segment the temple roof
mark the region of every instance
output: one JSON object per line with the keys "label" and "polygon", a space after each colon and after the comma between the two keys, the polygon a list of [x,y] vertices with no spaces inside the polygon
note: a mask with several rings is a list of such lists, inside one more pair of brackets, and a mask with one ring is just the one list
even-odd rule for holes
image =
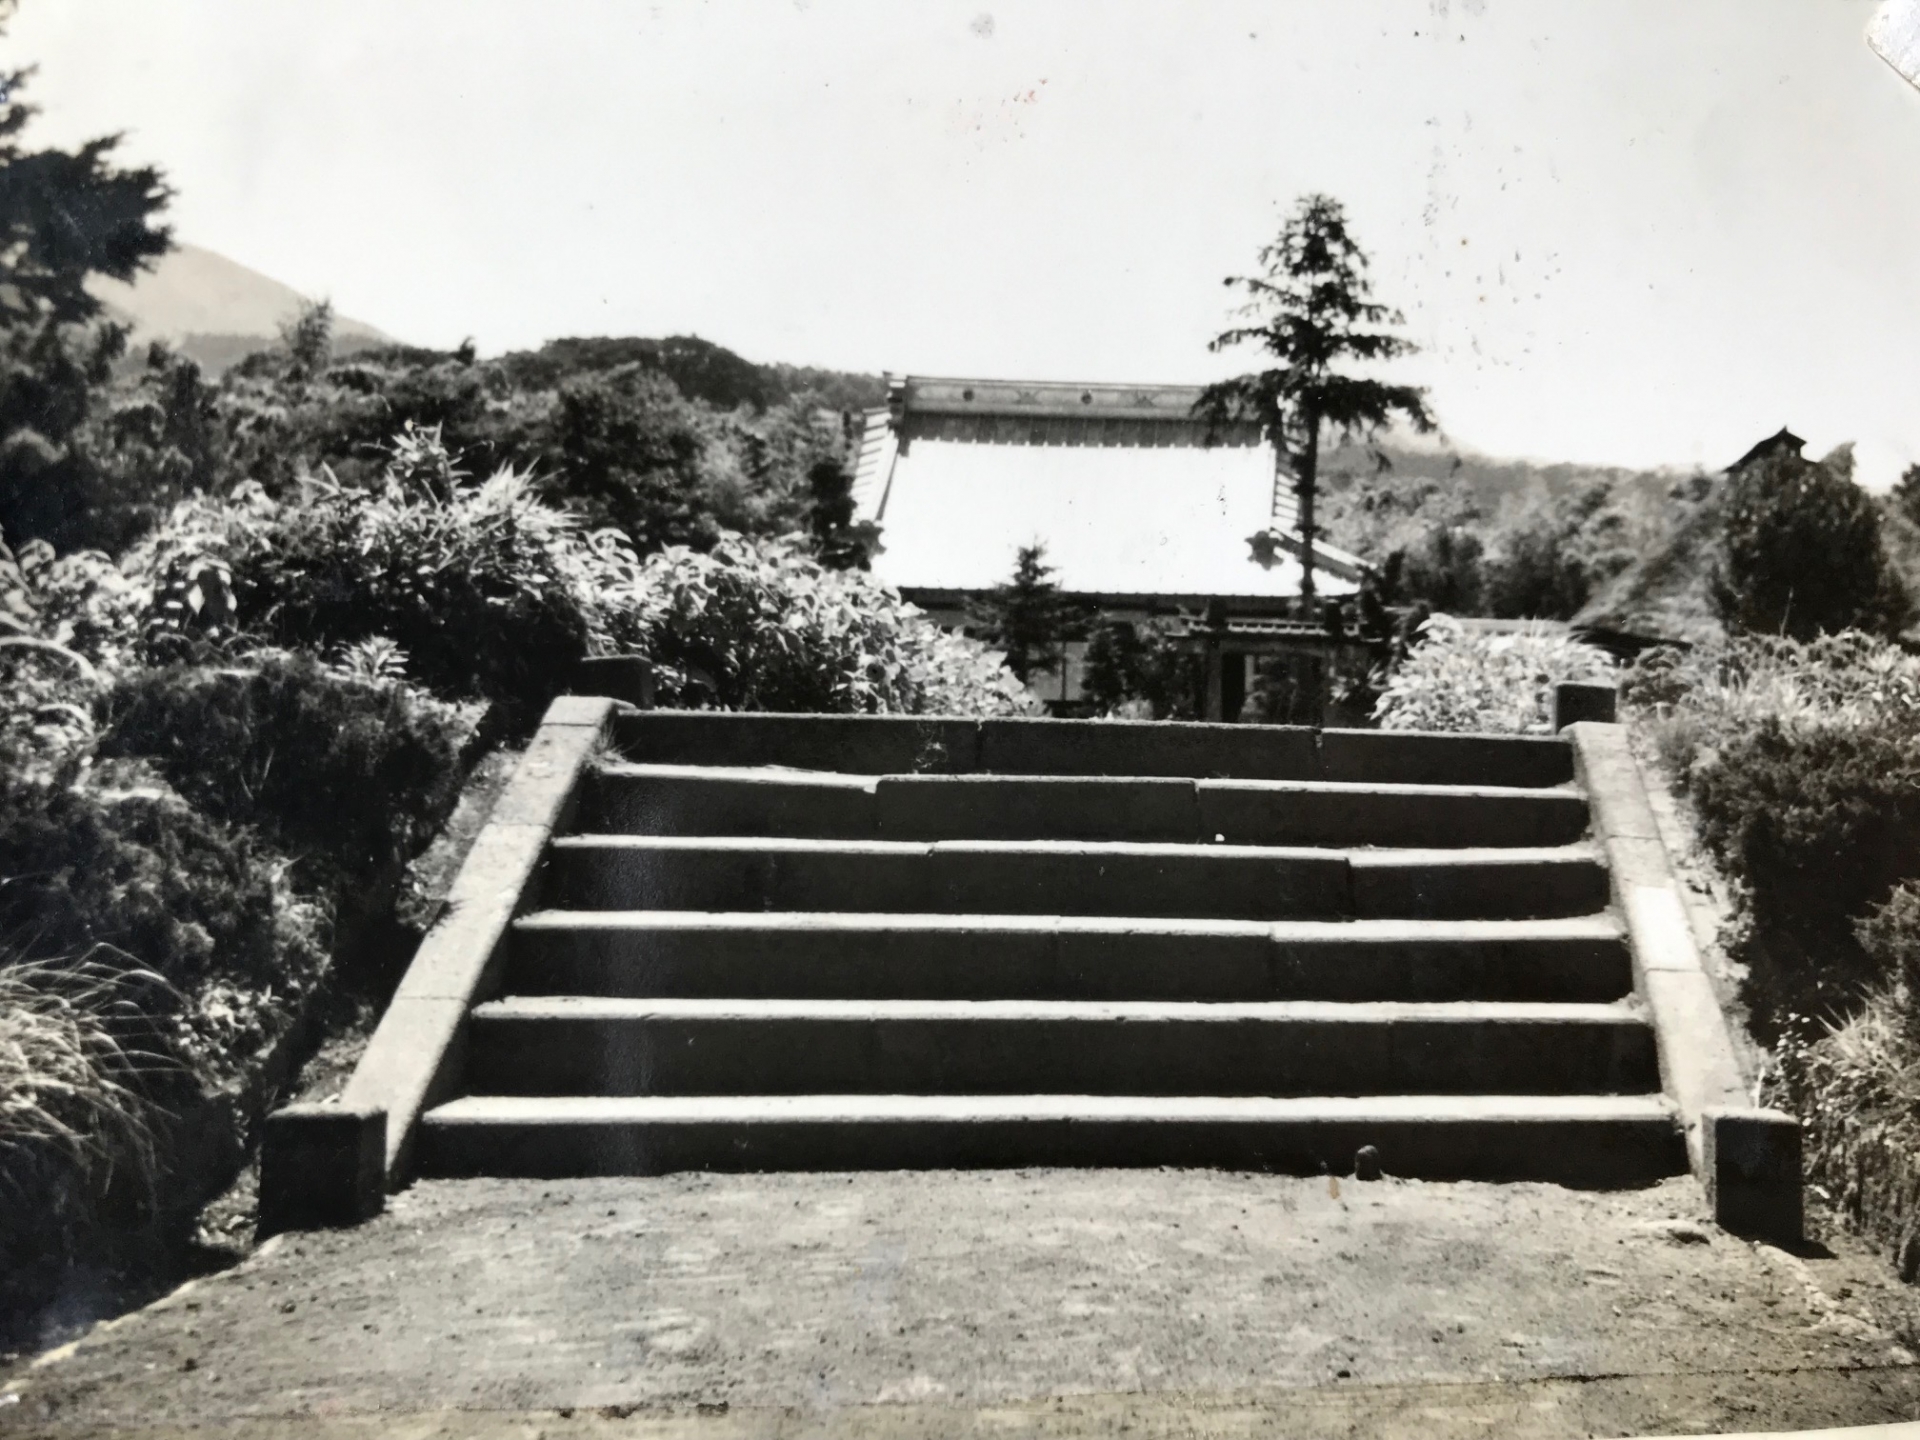
{"label": "temple roof", "polygon": [[[1233,425],[1212,433],[1191,412],[1200,387],[1020,382],[909,377],[891,382],[889,406],[868,412],[855,474],[856,518],[881,527],[874,574],[903,589],[984,590],[1007,582],[1019,547],[1040,542],[1063,590],[1088,595],[1287,596],[1298,594],[1301,572],[1291,484],[1284,475],[1276,491],[1273,457],[1253,425]],[[1363,562],[1316,542],[1316,587],[1323,596],[1352,593]]]}
{"label": "temple roof", "polygon": [[1783,426],[1780,431],[1758,442],[1730,466],[1724,472],[1730,474],[1758,461],[1783,453],[1798,457],[1807,442]]}

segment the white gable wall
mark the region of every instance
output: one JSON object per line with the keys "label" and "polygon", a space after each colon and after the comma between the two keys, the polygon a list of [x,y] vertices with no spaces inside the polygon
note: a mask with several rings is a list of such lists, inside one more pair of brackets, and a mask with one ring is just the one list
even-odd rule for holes
{"label": "white gable wall", "polygon": [[[1279,597],[1299,593],[1300,565],[1283,551],[1266,566],[1255,560],[1248,538],[1272,525],[1273,461],[1266,447],[1031,445],[944,441],[921,437],[900,450],[888,443],[873,444],[863,458],[855,494],[859,518],[881,526],[881,546],[872,563],[875,576],[903,588],[985,590],[1008,581],[1019,546],[1043,542],[1061,588],[1080,593]],[[1316,589],[1324,596],[1351,594],[1357,586],[1316,566]]]}

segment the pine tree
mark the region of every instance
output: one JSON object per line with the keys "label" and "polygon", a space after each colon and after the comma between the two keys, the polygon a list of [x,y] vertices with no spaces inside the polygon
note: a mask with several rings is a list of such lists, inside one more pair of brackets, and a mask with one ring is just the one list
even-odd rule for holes
{"label": "pine tree", "polygon": [[334,312],[330,299],[302,301],[295,314],[278,325],[279,336],[291,359],[293,379],[300,380],[314,379],[324,372],[332,357],[335,322]]}
{"label": "pine tree", "polygon": [[154,221],[171,196],[156,168],[119,169],[111,163],[120,136],[97,138],[72,151],[25,149],[20,136],[37,109],[18,98],[31,70],[0,74],[0,235],[0,323],[78,324],[98,318],[103,304],[84,287],[88,277],[97,274],[124,281],[171,248],[170,230]]}
{"label": "pine tree", "polygon": [[1275,453],[1276,465],[1291,471],[1298,503],[1298,525],[1304,541],[1302,599],[1310,606],[1314,596],[1313,557],[1318,461],[1322,426],[1330,426],[1343,438],[1369,438],[1398,414],[1422,433],[1434,427],[1421,389],[1348,375],[1333,367],[1344,361],[1385,361],[1413,352],[1413,344],[1381,327],[1403,324],[1402,315],[1372,300],[1367,258],[1349,234],[1344,210],[1334,198],[1317,194],[1303,198],[1275,241],[1260,250],[1261,276],[1228,278],[1225,285],[1245,290],[1249,298],[1238,313],[1252,323],[1225,330],[1208,345],[1213,352],[1244,344],[1255,344],[1278,362],[1273,367],[1206,387],[1194,409],[1213,431],[1229,423],[1256,421]]}
{"label": "pine tree", "polygon": [[808,501],[808,522],[814,549],[822,564],[837,570],[866,569],[870,565],[870,525],[856,525],[853,518],[856,508],[852,493],[853,479],[840,459],[830,456],[817,460],[807,471]]}
{"label": "pine tree", "polygon": [[1065,599],[1053,578],[1055,568],[1044,563],[1044,544],[1020,547],[1010,583],[996,588],[989,598],[972,606],[970,618],[982,639],[1005,650],[1007,667],[1025,684],[1033,676],[1058,674],[1064,656],[1063,643],[1084,627],[1084,619],[1078,607]]}
{"label": "pine tree", "polygon": [[[170,197],[157,169],[119,169],[111,163],[118,136],[91,140],[73,151],[28,149],[20,138],[35,110],[19,97],[30,71],[0,73],[0,311],[0,528],[13,543],[36,537],[62,543],[89,533],[89,513],[100,502],[98,470],[76,441],[125,348],[126,331],[101,320],[102,304],[85,286],[96,274],[124,281],[171,247],[170,232],[156,220]],[[0,4],[0,26],[11,8]]]}

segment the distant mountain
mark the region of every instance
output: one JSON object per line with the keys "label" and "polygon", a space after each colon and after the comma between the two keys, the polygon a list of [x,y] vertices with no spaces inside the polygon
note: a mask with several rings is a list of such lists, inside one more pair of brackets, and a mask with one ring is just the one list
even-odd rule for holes
{"label": "distant mountain", "polygon": [[546,342],[538,350],[515,352],[501,357],[500,363],[517,384],[532,388],[552,387],[568,376],[636,364],[663,373],[685,395],[725,410],[745,405],[757,411],[806,393],[817,404],[834,409],[857,410],[886,402],[886,386],[882,376],[855,372],[842,372],[777,363],[756,365],[721,345],[693,336],[673,336],[660,339],[633,337],[560,338]]}
{"label": "distant mountain", "polygon": [[[100,278],[89,282],[89,290],[103,301],[112,317],[132,326],[135,345],[163,339],[216,374],[245,356],[279,343],[279,325],[294,316],[307,298],[289,286],[204,248],[183,244],[159,260],[152,271],[140,274],[131,284]],[[337,315],[333,334],[337,355],[395,343],[393,339],[369,324]]]}

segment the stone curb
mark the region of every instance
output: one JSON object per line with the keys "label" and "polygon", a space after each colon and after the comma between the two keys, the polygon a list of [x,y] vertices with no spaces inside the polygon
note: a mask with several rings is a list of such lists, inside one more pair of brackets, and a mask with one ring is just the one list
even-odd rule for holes
{"label": "stone curb", "polygon": [[426,935],[337,1104],[288,1106],[269,1118],[263,1136],[260,1195],[261,1230],[357,1223],[381,1212],[385,1192],[405,1183],[421,1114],[458,1090],[464,1061],[468,1012],[500,982],[511,921],[533,900],[548,839],[566,827],[578,802],[579,778],[622,705],[607,697],[563,696],[555,698],[452,884],[442,914]]}
{"label": "stone curb", "polygon": [[1746,1091],[1726,1021],[1696,948],[1685,907],[1622,725],[1585,721],[1569,725],[1564,732],[1573,743],[1577,778],[1588,794],[1593,833],[1608,859],[1613,903],[1626,925],[1638,991],[1647,1002],[1656,1029],[1663,1086],[1681,1112],[1690,1161],[1707,1192],[1717,1222],[1730,1231],[1786,1240],[1800,1239],[1802,1216],[1799,1121],[1783,1112],[1755,1106]]}

